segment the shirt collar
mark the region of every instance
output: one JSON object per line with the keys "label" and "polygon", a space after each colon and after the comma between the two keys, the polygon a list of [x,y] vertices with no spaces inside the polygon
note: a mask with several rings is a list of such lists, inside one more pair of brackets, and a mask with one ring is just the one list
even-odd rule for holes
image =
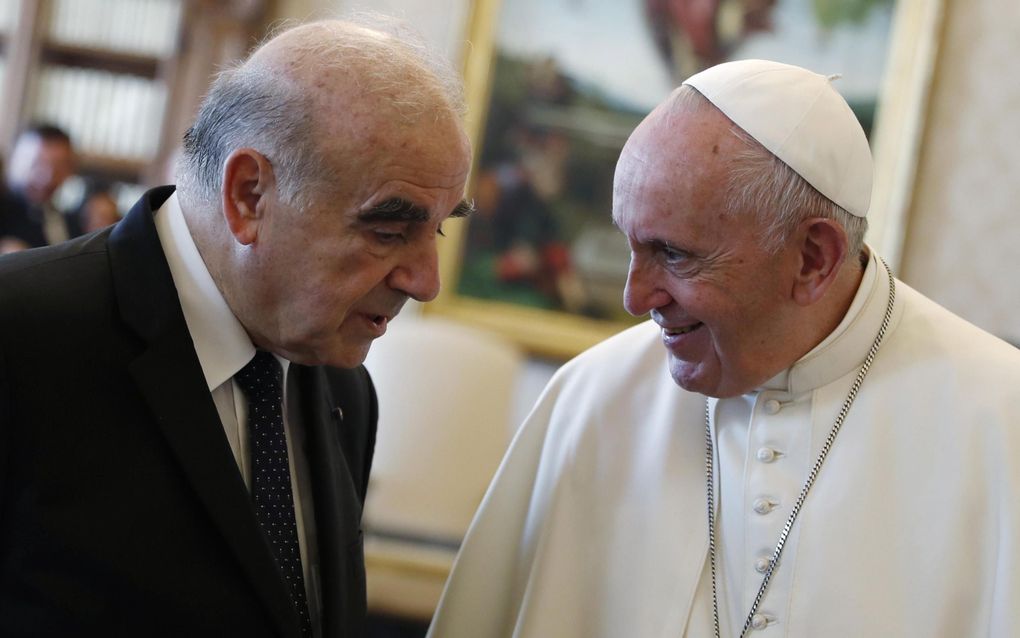
{"label": "shirt collar", "polygon": [[795,396],[833,382],[862,365],[882,323],[888,301],[889,283],[886,266],[870,248],[869,258],[860,284],[853,300],[843,319],[829,335],[793,365],[767,381],[757,390],[773,390],[787,392]]}
{"label": "shirt collar", "polygon": [[192,338],[197,355],[210,391],[227,381],[251,360],[255,353],[255,347],[245,330],[231,310],[208,270],[194,242],[175,192],[155,214],[155,224],[178,294],[187,326]]}

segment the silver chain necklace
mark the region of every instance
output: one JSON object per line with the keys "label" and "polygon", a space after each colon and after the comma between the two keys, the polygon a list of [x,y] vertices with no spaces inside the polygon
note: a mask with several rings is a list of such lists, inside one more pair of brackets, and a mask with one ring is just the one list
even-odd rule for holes
{"label": "silver chain necklace", "polygon": [[[752,624],[754,617],[763,598],[791,530],[808,494],[847,415],[871,366],[885,335],[890,322],[895,300],[895,281],[886,264],[882,261],[888,275],[890,290],[884,318],[874,341],[846,397],[830,431],[783,528],[739,637],[743,638]],[[709,403],[706,398],[705,409],[707,506],[710,562],[711,566],[714,631],[715,638],[720,638],[720,629],[717,584],[714,499],[714,446],[711,432]]]}

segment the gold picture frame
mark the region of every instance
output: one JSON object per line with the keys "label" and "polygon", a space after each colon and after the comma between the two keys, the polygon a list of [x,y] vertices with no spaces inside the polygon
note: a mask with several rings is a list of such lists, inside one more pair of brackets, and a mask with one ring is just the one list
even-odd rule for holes
{"label": "gold picture frame", "polygon": [[[895,269],[899,260],[928,97],[941,28],[943,8],[941,0],[874,0],[875,4],[891,4],[892,17],[882,85],[875,90],[880,105],[871,130],[876,169],[868,240]],[[469,224],[476,223],[468,220],[448,223],[440,257],[440,272],[444,285],[439,297],[424,308],[426,313],[437,313],[505,335],[533,354],[559,360],[568,358],[640,320],[621,321],[618,313],[608,318],[590,313],[535,307],[509,299],[480,297],[464,290],[463,281],[471,281],[470,268]],[[475,164],[469,189],[478,199],[487,192],[487,180],[495,180],[504,168],[484,164],[486,149],[485,129],[492,107],[497,58],[497,26],[502,5],[526,0],[474,0],[471,4],[467,53],[463,58],[468,107],[467,128],[475,149]],[[540,122],[563,121],[562,111],[558,121],[554,109],[535,109],[531,120]],[[619,0],[568,0],[576,5],[619,8]],[[719,5],[738,6],[744,0],[720,0]],[[484,262],[492,270],[502,269],[502,262]],[[545,246],[531,253],[556,252]],[[776,5],[807,0],[777,0]],[[607,206],[604,212],[607,224],[610,212]],[[689,49],[675,53],[690,55]],[[605,302],[599,312],[607,313]],[[504,63],[502,70],[513,69]]]}

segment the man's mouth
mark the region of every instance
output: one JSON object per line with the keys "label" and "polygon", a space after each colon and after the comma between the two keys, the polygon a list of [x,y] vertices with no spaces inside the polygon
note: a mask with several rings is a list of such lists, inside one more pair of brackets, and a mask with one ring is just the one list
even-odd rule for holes
{"label": "man's mouth", "polygon": [[359,312],[358,314],[364,323],[375,336],[381,336],[386,330],[390,321],[392,320],[396,313],[377,313],[368,311],[366,312]]}
{"label": "man's mouth", "polygon": [[664,335],[672,337],[673,336],[679,336],[687,334],[699,328],[705,324],[699,322],[691,325],[675,328],[663,328]]}

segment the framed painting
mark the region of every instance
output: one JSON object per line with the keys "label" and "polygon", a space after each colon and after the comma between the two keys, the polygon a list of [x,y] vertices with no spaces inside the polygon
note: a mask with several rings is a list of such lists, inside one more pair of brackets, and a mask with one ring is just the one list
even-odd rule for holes
{"label": "framed painting", "polygon": [[648,112],[688,76],[708,66],[731,59],[767,58],[844,76],[836,83],[869,133],[876,156],[876,185],[869,239],[895,266],[902,240],[902,217],[908,201],[941,12],[939,0],[474,0],[465,63],[469,130],[476,150],[470,188],[478,212],[470,219],[451,223],[441,259],[444,290],[426,309],[505,334],[535,354],[563,360],[641,319],[628,316],[621,306],[629,259],[627,242],[611,223],[612,183],[616,160],[629,134]]}

